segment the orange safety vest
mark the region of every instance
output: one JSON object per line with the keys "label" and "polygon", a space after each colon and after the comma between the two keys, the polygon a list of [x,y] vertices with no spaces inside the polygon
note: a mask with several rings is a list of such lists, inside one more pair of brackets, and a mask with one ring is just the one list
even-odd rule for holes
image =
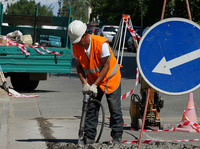
{"label": "orange safety vest", "polygon": [[[90,35],[92,39],[91,43],[90,60],[87,56],[85,52],[84,47],[82,47],[76,44],[73,44],[73,52],[75,56],[79,60],[82,67],[85,73],[87,73],[87,80],[89,84],[93,84],[98,77],[100,72],[103,67],[100,57],[101,53],[102,45],[104,42],[108,42],[109,41],[105,38],[100,36],[94,35]],[[108,71],[108,72],[105,77],[98,85],[102,90],[103,92],[107,94],[111,93],[117,89],[120,83],[121,77],[121,75],[117,61],[109,45],[110,57],[110,68]]]}

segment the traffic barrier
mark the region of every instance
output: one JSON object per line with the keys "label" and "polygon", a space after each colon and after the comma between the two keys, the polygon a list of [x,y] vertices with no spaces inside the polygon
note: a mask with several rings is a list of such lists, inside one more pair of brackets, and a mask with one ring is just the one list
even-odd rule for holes
{"label": "traffic barrier", "polygon": [[200,127],[197,121],[196,110],[195,112],[195,107],[193,99],[193,93],[189,93],[188,102],[185,110],[184,111],[182,118],[182,119],[176,129],[177,131],[190,132],[200,132]]}
{"label": "traffic barrier", "polygon": [[124,21],[127,25],[127,27],[129,31],[135,40],[137,40],[137,38],[140,39],[142,38],[137,34],[137,31],[136,33],[132,26],[129,25],[127,20],[124,19]]}
{"label": "traffic barrier", "polygon": [[[137,38],[141,39],[141,38],[134,30],[132,26],[131,18],[130,15],[123,14],[122,17],[122,19],[119,26],[120,26],[121,29],[116,36],[113,46],[113,51],[115,51],[117,46],[116,42],[117,44],[119,41],[119,46],[117,58],[117,62],[119,61],[120,49],[121,45],[122,33],[124,25],[124,23],[126,24],[125,33],[126,35],[126,27],[132,36],[134,40],[134,44],[135,44],[137,50],[138,45],[138,41]],[[126,93],[121,96],[121,100],[122,100],[126,98],[132,94],[133,94],[134,91],[138,83],[139,79],[139,71],[137,67],[136,74],[136,78],[135,87],[133,89]],[[121,60],[119,64],[121,68],[122,66],[123,68],[122,64],[123,52],[124,50],[125,38],[123,38],[122,49],[121,56]],[[120,41],[119,39],[120,36]]]}
{"label": "traffic barrier", "polygon": [[[123,23],[124,21],[127,26],[128,31],[129,31],[133,38],[136,43],[136,48],[137,50],[138,43],[137,38],[140,39],[142,38],[137,34],[132,26],[132,22],[130,20],[131,20],[130,15],[123,15],[122,17]],[[135,87],[133,89],[126,93],[121,96],[121,100],[125,99],[126,98],[132,94],[134,93],[132,92],[134,92],[137,85],[139,81],[139,70],[137,67],[136,74],[136,78]],[[128,22],[130,21],[130,23]]]}

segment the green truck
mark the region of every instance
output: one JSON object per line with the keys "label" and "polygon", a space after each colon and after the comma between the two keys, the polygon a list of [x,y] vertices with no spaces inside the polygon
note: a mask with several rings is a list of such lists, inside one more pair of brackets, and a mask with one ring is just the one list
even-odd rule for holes
{"label": "green truck", "polygon": [[[24,35],[31,35],[33,43],[38,43],[41,45],[41,41],[43,41],[42,45],[35,48],[31,45],[27,46],[22,44],[10,45],[0,45],[0,64],[5,76],[10,78],[13,88],[18,91],[21,90],[34,90],[38,85],[40,80],[47,80],[47,73],[65,73],[69,74],[71,72],[72,56],[72,45],[70,42],[67,30],[68,26],[72,20],[70,16],[71,10],[69,7],[68,17],[56,17],[38,16],[38,7],[36,4],[35,12],[35,16],[15,15],[7,15],[3,14],[3,5],[1,5],[0,12],[0,36],[4,38],[7,34],[16,31],[20,31]],[[52,37],[56,37],[56,40],[60,40],[58,46],[49,44],[48,38]],[[51,29],[43,28],[44,24],[46,26],[56,26],[56,29]],[[22,49],[26,50],[28,54],[23,53]],[[47,37],[46,44],[45,44],[44,37]],[[6,23],[9,25],[2,25]],[[50,52],[45,51],[49,50]]]}

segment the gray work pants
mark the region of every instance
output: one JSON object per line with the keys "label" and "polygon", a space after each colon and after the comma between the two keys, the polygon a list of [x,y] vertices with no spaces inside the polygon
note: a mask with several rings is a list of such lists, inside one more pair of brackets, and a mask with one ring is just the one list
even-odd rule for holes
{"label": "gray work pants", "polygon": [[[108,106],[110,113],[110,119],[111,137],[114,138],[121,138],[123,133],[123,117],[121,109],[121,83],[118,88],[113,92],[109,94],[105,94],[107,99]],[[96,135],[97,131],[96,129],[98,124],[98,119],[99,111],[100,107],[98,103],[94,102],[89,105],[89,106],[86,118],[85,129],[85,133],[87,138],[94,140],[95,140]],[[98,86],[98,93],[96,98],[94,99],[101,101],[104,94],[104,93]]]}

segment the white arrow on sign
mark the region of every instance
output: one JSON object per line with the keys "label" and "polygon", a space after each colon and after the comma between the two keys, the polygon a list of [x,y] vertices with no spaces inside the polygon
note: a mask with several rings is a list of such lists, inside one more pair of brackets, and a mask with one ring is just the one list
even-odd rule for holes
{"label": "white arrow on sign", "polygon": [[173,59],[167,62],[164,56],[161,60],[156,66],[153,70],[153,71],[151,72],[164,74],[171,75],[171,73],[170,69],[174,68],[178,66],[186,63],[196,59],[199,58],[200,58],[200,49],[198,49],[194,51],[189,53]]}

